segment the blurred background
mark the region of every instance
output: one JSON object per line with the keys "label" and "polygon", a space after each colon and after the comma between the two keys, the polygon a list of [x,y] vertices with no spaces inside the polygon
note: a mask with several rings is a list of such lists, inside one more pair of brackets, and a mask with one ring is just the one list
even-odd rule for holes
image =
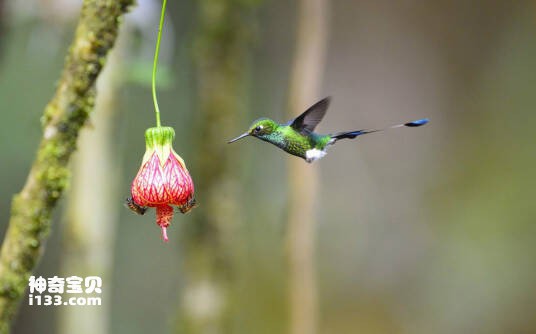
{"label": "blurred background", "polygon": [[[325,158],[311,166],[267,144],[250,138],[229,146],[225,141],[243,132],[259,116],[288,121],[291,73],[306,58],[294,59],[301,37],[296,32],[305,7],[297,2],[274,0],[169,1],[158,78],[158,91],[163,124],[176,128],[175,150],[185,159],[195,182],[199,207],[187,215],[176,215],[170,230],[170,243],[162,243],[153,213],[138,217],[122,206],[144,154],[144,131],[155,124],[149,84],[160,1],[141,0],[124,21],[121,37],[98,84],[97,108],[83,132],[73,166],[72,185],[55,214],[51,235],[36,274],[46,276],[97,275],[103,277],[102,307],[28,306],[24,300],[13,333],[287,333],[290,325],[289,306],[288,213],[296,208],[289,199],[289,160],[315,169],[314,225],[315,240],[314,265],[313,331],[323,333],[536,333],[536,209],[532,196],[536,188],[533,126],[536,122],[536,8],[533,1],[362,1],[326,0],[320,13],[324,31],[311,30],[307,37],[323,36],[317,90],[311,99],[300,104],[301,111],[328,94],[334,100],[318,131],[324,133],[385,126],[428,116],[432,123],[420,129],[400,129],[338,143]],[[78,17],[80,1],[58,0],[0,1],[0,107],[3,119],[0,134],[0,233],[5,233],[12,195],[22,189],[41,135],[39,117],[55,89]]]}

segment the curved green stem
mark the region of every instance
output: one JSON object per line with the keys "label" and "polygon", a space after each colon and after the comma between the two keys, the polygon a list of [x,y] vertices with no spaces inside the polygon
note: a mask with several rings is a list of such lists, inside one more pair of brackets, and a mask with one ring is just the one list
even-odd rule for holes
{"label": "curved green stem", "polygon": [[156,122],[157,127],[161,127],[160,116],[160,112],[157,99],[156,92],[156,75],[158,59],[161,39],[165,13],[166,6],[167,0],[163,0],[160,20],[155,51],[153,67],[152,78],[152,93],[155,110]]}

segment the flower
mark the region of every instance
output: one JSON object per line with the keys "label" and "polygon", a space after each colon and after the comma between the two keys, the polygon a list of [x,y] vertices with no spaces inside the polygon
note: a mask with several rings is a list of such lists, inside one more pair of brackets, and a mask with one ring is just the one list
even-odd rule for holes
{"label": "flower", "polygon": [[147,207],[156,207],[156,223],[162,230],[163,241],[168,242],[167,229],[173,217],[174,211],[172,205],[177,206],[182,213],[186,213],[195,206],[193,182],[183,159],[173,150],[172,145],[175,133],[172,127],[156,127],[147,129],[145,133],[146,149],[141,166],[131,185],[131,204],[140,208]]}

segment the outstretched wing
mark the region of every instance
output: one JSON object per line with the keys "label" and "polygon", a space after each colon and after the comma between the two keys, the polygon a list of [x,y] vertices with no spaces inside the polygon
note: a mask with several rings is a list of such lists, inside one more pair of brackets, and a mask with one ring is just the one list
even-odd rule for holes
{"label": "outstretched wing", "polygon": [[290,126],[300,133],[305,134],[312,132],[315,128],[321,121],[326,113],[328,107],[330,102],[330,97],[326,97],[307,109],[307,110],[291,122]]}

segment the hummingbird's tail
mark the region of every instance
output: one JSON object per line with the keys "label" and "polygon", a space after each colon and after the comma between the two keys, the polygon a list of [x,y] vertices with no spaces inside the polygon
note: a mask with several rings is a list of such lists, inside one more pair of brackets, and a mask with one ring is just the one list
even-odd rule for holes
{"label": "hummingbird's tail", "polygon": [[343,139],[353,139],[358,136],[371,133],[378,132],[393,128],[404,127],[418,127],[426,124],[430,121],[426,118],[421,119],[401,124],[394,125],[386,128],[380,129],[367,129],[354,131],[342,132],[331,135],[333,143],[338,140]]}

